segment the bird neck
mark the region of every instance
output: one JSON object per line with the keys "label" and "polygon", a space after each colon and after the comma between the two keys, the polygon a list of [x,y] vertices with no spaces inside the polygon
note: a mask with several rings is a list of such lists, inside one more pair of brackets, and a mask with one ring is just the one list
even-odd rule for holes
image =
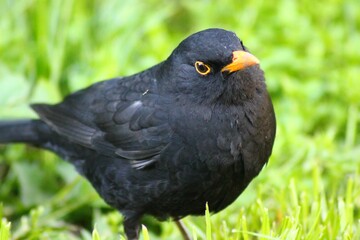
{"label": "bird neck", "polygon": [[228,77],[226,86],[224,88],[223,92],[220,96],[219,99],[223,104],[228,105],[243,105],[247,102],[252,101],[257,96],[261,95],[266,91],[266,87],[263,72],[257,67],[253,68],[248,68],[234,74]]}

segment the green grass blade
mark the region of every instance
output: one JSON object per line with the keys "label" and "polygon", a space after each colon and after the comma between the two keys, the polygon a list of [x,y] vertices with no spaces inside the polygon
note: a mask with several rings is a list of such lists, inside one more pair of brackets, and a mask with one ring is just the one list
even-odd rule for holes
{"label": "green grass blade", "polygon": [[208,203],[206,203],[205,219],[206,223],[206,240],[212,240],[212,233],[211,222],[209,208]]}

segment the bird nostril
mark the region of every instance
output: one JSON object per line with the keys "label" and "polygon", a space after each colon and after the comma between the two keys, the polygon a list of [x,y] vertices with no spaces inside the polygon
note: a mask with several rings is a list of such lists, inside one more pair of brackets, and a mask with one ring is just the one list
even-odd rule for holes
{"label": "bird nostril", "polygon": [[235,62],[238,58],[238,56],[237,55],[233,53],[232,61]]}

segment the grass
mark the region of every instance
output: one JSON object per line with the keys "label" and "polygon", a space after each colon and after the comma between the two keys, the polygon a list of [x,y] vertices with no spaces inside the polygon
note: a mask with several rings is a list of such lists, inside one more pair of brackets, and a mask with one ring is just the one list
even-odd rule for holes
{"label": "grass", "polygon": [[[274,2],[261,0],[247,1],[224,0],[220,2],[200,0],[170,1],[150,0],[96,1],[25,0],[21,1],[0,1],[0,118],[36,117],[28,107],[29,102],[58,102],[65,95],[103,79],[135,73],[164,60],[182,39],[193,32],[210,27],[221,27],[235,31],[242,39],[244,43],[261,61],[277,115],[277,137],[270,162],[233,205],[218,214],[202,217],[188,217],[183,220],[195,239],[360,239],[360,136],[359,132],[360,106],[360,85],[358,81],[360,74],[360,16],[358,12],[360,2],[356,0],[330,0],[325,3],[307,0]],[[73,168],[51,153],[20,145],[0,146],[0,239],[119,239],[122,232],[122,218],[117,212],[106,206],[86,181],[77,175]],[[171,222],[159,223],[151,218],[144,218],[143,239],[179,239],[179,233]]]}

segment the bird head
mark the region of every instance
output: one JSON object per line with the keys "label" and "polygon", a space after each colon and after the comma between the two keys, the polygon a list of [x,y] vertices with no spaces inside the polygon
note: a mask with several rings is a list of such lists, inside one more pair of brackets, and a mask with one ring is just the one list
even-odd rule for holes
{"label": "bird head", "polygon": [[256,85],[264,83],[263,73],[259,67],[259,60],[247,50],[241,40],[237,37],[235,33],[221,29],[208,29],[196,33],[183,40],[161,67],[162,76],[166,76],[162,84],[166,89],[167,92],[172,92],[180,98],[185,95],[187,100],[198,102],[211,102],[238,103],[245,100],[253,95],[256,90]]}

